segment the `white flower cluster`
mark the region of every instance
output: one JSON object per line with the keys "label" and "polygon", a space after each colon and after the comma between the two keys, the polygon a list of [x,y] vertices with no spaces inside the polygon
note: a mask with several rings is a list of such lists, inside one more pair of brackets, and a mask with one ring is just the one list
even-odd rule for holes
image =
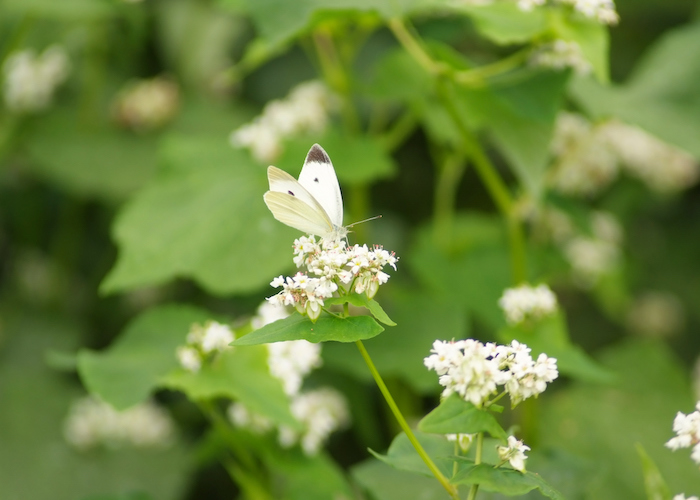
{"label": "white flower cluster", "polygon": [[638,178],[651,190],[662,193],[676,192],[694,185],[700,178],[700,164],[691,155],[637,128],[613,120],[594,126],[582,116],[564,112],[558,117],[551,146],[555,161],[552,183],[555,189],[567,195],[590,196],[595,195],[607,187],[616,179],[621,168],[630,176]]}
{"label": "white flower cluster", "polygon": [[74,402],[70,409],[64,425],[64,435],[67,442],[74,447],[81,450],[85,450],[102,445],[112,447],[132,446],[137,447],[160,447],[167,446],[172,443],[174,435],[174,424],[166,411],[152,402],[145,402],[120,412],[116,411],[113,407],[93,397],[87,396]]}
{"label": "white flower cluster", "polygon": [[549,68],[556,70],[563,70],[567,68],[572,68],[578,75],[585,75],[590,73],[592,69],[592,65],[586,59],[579,44],[574,41],[568,41],[561,39],[557,39],[551,42],[542,44],[535,49],[531,55],[528,63],[533,66]]}
{"label": "white flower cluster", "polygon": [[[327,387],[305,392],[301,391],[303,379],[310,371],[321,365],[321,345],[299,340],[268,344],[268,363],[271,374],[282,382],[285,392],[290,398],[290,409],[293,415],[304,427],[303,433],[284,426],[277,428],[280,445],[290,447],[300,441],[305,453],[309,455],[316,454],[330,434],[334,431],[345,426],[349,420],[349,412],[343,396],[333,389]],[[259,434],[265,433],[274,429],[274,424],[268,417],[254,413],[240,402],[235,402],[230,405],[228,412],[229,419],[235,425]],[[280,304],[265,301],[258,309],[258,313],[251,322],[255,329],[290,315],[287,308]]]}
{"label": "white flower cluster", "polygon": [[[588,18],[593,19],[602,24],[611,25],[617,24],[619,20],[619,16],[615,8],[614,0],[551,0],[551,4],[569,5],[577,12]],[[536,7],[546,4],[548,0],[518,0],[517,3],[520,9],[525,11],[529,11]]]}
{"label": "white flower cluster", "polygon": [[551,150],[555,158],[554,167],[554,174],[551,180],[554,188],[564,194],[578,196],[593,196],[606,188],[618,177],[618,159],[604,132],[598,127],[593,127],[591,123],[581,115],[565,112],[558,116],[551,145]]}
{"label": "white flower cluster", "polygon": [[218,352],[232,348],[228,345],[235,340],[235,335],[229,326],[218,323],[214,321],[210,321],[203,325],[193,324],[187,336],[187,344],[183,346],[178,346],[176,353],[181,366],[188,371],[196,373],[200,370],[204,361],[210,358]]}
{"label": "white flower cluster", "polygon": [[302,314],[306,314],[313,320],[318,318],[324,305],[324,299],[330,298],[341,286],[346,290],[360,294],[365,293],[370,299],[376,294],[380,285],[388,281],[389,275],[382,270],[384,266],[389,265],[395,270],[398,258],[393,253],[376,246],[371,249],[365,245],[348,247],[345,240],[321,240],[317,243],[314,236],[308,237],[304,236],[294,241],[294,261],[297,267],[306,266],[307,273],[298,272],[293,278],[280,276],[271,281],[271,286],[284,288],[277,294],[267,299],[274,304],[293,306]]}
{"label": "white flower cluster", "polygon": [[524,444],[522,440],[518,440],[512,435],[508,437],[507,446],[499,446],[498,451],[499,457],[502,462],[508,461],[513,468],[521,472],[525,472],[525,461],[528,457],[524,454],[531,449]]}
{"label": "white flower cluster", "polygon": [[674,451],[683,448],[688,448],[692,446],[691,458],[696,464],[700,465],[700,400],[696,405],[696,411],[686,415],[678,411],[673,423],[673,430],[677,435],[668,441],[665,446]]}
{"label": "white flower cluster", "polygon": [[700,500],[697,496],[694,496],[686,497],[685,494],[678,494],[673,497],[673,500]]}
{"label": "white flower cluster", "polygon": [[179,108],[180,95],[178,85],[173,81],[165,77],[156,77],[149,79],[143,79],[129,83],[119,92],[113,104],[113,114],[117,122],[125,127],[139,132],[143,132],[158,129],[173,119]]}
{"label": "white flower cluster", "polygon": [[424,363],[427,368],[435,371],[439,376],[439,384],[446,388],[442,392],[443,398],[456,393],[479,408],[488,401],[490,396],[497,392],[498,386],[502,386],[509,395],[513,406],[530,397],[537,396],[545,390],[547,384],[558,377],[556,359],[541,353],[535,362],[530,355],[531,348],[514,340],[510,345],[485,344],[473,339],[456,341],[435,341],[431,350],[432,354],[424,359]]}
{"label": "white flower cluster", "polygon": [[695,184],[700,178],[700,166],[697,160],[688,153],[660,140],[638,128],[616,121],[611,121],[604,124],[602,128],[608,142],[617,156],[622,166],[628,174],[639,179],[646,184],[649,189],[662,193],[676,192],[687,188]]}
{"label": "white flower cluster", "polygon": [[503,310],[509,324],[517,324],[529,319],[538,319],[553,314],[557,309],[557,303],[556,296],[546,284],[541,284],[535,288],[528,285],[522,285],[516,288],[510,288],[505,290],[498,303]]}
{"label": "white flower cluster", "polygon": [[70,66],[68,56],[62,47],[55,45],[48,48],[38,56],[32,49],[23,50],[12,54],[7,58],[3,66],[4,84],[4,99],[8,109],[17,113],[30,113],[40,111],[47,108],[51,102],[55,89],[68,77]]}
{"label": "white flower cluster", "polygon": [[296,86],[285,99],[271,101],[264,108],[261,114],[251,122],[240,127],[233,131],[230,137],[230,141],[233,146],[239,148],[248,148],[255,159],[263,162],[272,162],[279,156],[282,150],[282,140],[300,133],[311,132],[318,134],[324,131],[327,126],[329,113],[337,107],[337,99],[324,84],[318,81],[308,81]]}
{"label": "white flower cluster", "polygon": [[348,425],[350,420],[348,407],[344,397],[337,391],[331,388],[325,387],[299,394],[292,400],[291,411],[293,415],[304,427],[303,432],[298,432],[291,428],[284,426],[279,427],[279,442],[284,447],[290,447],[299,442],[304,452],[308,455],[314,455],[318,452],[331,433]]}

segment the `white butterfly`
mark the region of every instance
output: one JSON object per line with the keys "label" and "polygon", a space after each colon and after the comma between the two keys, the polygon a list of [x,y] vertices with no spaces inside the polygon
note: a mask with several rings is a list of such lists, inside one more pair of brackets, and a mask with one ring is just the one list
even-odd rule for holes
{"label": "white butterfly", "polygon": [[320,145],[314,144],[308,153],[298,180],[286,172],[274,166],[268,166],[268,177],[270,190],[264,194],[264,202],[277,220],[300,231],[327,239],[337,239],[345,237],[348,231],[343,225],[343,201],[337,177],[330,158]]}

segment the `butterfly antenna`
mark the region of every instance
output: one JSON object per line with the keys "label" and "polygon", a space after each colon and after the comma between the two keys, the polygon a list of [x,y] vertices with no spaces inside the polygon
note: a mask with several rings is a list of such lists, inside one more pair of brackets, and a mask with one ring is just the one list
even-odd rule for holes
{"label": "butterfly antenna", "polygon": [[373,217],[356,222],[345,227],[349,228],[359,224],[374,220],[378,219],[382,217],[382,215],[378,215]]}

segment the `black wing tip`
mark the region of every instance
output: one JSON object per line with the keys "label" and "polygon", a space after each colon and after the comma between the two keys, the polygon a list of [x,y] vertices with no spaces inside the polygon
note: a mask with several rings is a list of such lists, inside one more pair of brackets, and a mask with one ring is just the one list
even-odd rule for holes
{"label": "black wing tip", "polygon": [[314,162],[331,164],[331,160],[323,148],[318,144],[314,144],[309,151],[306,158],[305,163]]}

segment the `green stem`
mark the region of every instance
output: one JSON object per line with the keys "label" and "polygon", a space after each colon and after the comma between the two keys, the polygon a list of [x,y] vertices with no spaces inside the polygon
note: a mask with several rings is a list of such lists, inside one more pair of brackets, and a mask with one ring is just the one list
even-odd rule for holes
{"label": "green stem", "polygon": [[407,28],[402,19],[398,18],[392,18],[387,23],[389,28],[397,39],[408,53],[429,73],[433,75],[438,75],[450,71],[446,65],[434,61],[423,47]]}
{"label": "green stem", "polygon": [[[475,465],[479,465],[481,463],[483,451],[483,445],[484,433],[480,432],[477,436],[477,440],[475,458]],[[479,488],[479,484],[473,484],[470,489],[467,500],[475,500]]]}
{"label": "green stem", "polygon": [[455,209],[455,201],[461,178],[465,170],[465,164],[463,152],[457,152],[457,153],[445,155],[440,164],[438,171],[438,176],[435,187],[434,216],[435,239],[445,248],[449,248]]}
{"label": "green stem", "polygon": [[521,223],[516,212],[516,208],[510,193],[505,183],[477,140],[464,122],[455,106],[446,83],[439,80],[437,88],[440,100],[460,132],[466,152],[472,161],[477,173],[487,189],[499,210],[506,219],[508,228],[508,235],[510,243],[512,279],[517,284],[527,280],[527,270],[524,234]]}
{"label": "green stem", "polygon": [[457,490],[441,472],[426,452],[415,436],[395,402],[374,364],[362,341],[358,340],[356,344],[370,371],[376,383],[400,426],[419,455],[429,469],[447,491],[453,500],[459,500],[459,496]]}
{"label": "green stem", "polygon": [[390,129],[380,136],[380,140],[382,145],[385,150],[391,152],[397,149],[415,129],[418,122],[418,118],[413,110],[408,109],[397,119],[393,123]]}
{"label": "green stem", "polygon": [[509,56],[490,64],[463,71],[456,72],[453,77],[456,83],[464,85],[484,85],[487,79],[513,70],[520,66],[526,61],[530,54],[530,49],[527,48],[514,53]]}

